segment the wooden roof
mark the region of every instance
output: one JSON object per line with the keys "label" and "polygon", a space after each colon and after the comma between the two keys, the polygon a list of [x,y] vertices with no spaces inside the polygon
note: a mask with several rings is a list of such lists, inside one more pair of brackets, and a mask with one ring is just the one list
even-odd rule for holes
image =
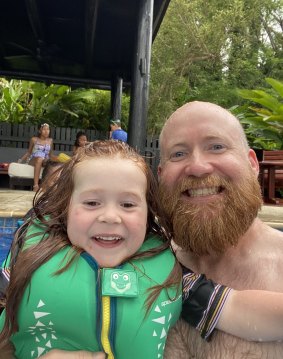
{"label": "wooden roof", "polygon": [[[112,79],[118,76],[122,78],[124,85],[132,83],[132,69],[137,43],[137,32],[140,4],[144,0],[17,0],[9,0],[1,1],[0,22],[0,77],[4,77],[56,83],[62,83],[74,86],[89,86],[95,88],[110,88]],[[170,0],[155,0],[153,6],[152,39],[156,35]]]}

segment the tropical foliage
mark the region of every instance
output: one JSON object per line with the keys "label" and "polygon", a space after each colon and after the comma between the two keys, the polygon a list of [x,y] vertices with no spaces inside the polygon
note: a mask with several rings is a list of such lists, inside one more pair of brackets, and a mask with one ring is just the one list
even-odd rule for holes
{"label": "tropical foliage", "polygon": [[244,127],[250,143],[253,148],[274,149],[283,149],[283,82],[281,82],[271,78],[266,78],[266,82],[273,88],[267,90],[259,89],[251,90],[243,89],[238,91],[239,95],[244,99],[248,100],[248,104],[239,107],[237,106],[233,108],[233,112],[237,115]]}
{"label": "tropical foliage", "polygon": [[[73,90],[69,87],[64,85],[47,85],[43,83],[39,83],[24,81],[0,79],[0,121],[4,122],[21,123],[30,123],[35,124],[47,122],[54,126],[95,129],[103,131],[107,131],[109,126],[110,112],[110,92],[91,89],[77,89]],[[129,100],[125,97],[122,109],[122,120],[128,116]]]}

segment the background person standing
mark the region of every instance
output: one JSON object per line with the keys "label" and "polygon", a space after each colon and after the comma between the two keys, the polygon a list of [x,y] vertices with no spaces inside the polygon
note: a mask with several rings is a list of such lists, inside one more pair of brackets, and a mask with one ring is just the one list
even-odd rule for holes
{"label": "background person standing", "polygon": [[119,120],[111,120],[110,123],[111,132],[110,133],[110,139],[118,140],[120,141],[127,142],[127,132],[122,129],[121,126],[121,121]]}

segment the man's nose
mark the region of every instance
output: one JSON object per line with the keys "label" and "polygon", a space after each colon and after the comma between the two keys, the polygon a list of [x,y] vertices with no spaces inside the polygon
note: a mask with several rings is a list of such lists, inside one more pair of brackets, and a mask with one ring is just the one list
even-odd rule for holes
{"label": "man's nose", "polygon": [[208,155],[197,151],[192,153],[190,157],[186,160],[185,170],[185,174],[188,176],[201,177],[205,177],[212,174],[214,169],[214,168],[210,160]]}
{"label": "man's nose", "polygon": [[110,223],[114,223],[118,224],[121,223],[121,218],[119,214],[119,212],[116,206],[114,205],[105,205],[101,210],[101,212],[98,217],[98,221],[101,222]]}

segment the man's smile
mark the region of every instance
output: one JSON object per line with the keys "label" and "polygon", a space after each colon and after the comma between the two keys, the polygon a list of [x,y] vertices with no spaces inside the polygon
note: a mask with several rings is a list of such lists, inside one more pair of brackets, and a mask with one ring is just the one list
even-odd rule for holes
{"label": "man's smile", "polygon": [[215,195],[223,192],[224,188],[221,186],[215,186],[213,187],[198,188],[190,189],[186,190],[181,193],[183,196],[190,197],[202,197],[206,196]]}

